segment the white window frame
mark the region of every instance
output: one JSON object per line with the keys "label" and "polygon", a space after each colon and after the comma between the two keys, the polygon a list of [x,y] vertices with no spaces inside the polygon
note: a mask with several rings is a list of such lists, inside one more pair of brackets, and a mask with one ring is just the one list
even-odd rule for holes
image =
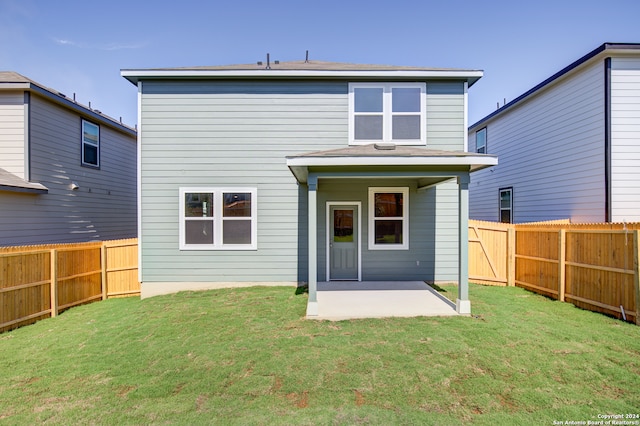
{"label": "white window frame", "polygon": [[[374,143],[394,143],[398,145],[410,145],[423,146],[427,144],[426,133],[426,83],[382,83],[369,82],[365,83],[349,83],[349,145],[364,145]],[[355,116],[360,113],[355,113],[355,88],[383,88],[383,138],[380,140],[355,140]],[[392,118],[394,114],[392,110],[392,88],[420,88],[420,139],[411,140],[403,139],[392,139]],[[406,115],[409,113],[396,113],[400,115]]]}
{"label": "white window frame", "polygon": [[[98,124],[82,119],[81,132],[81,165],[96,168],[100,168],[100,127]],[[97,143],[95,144],[91,142],[85,140],[84,136],[85,132],[85,125],[94,126],[97,130]],[[85,161],[85,144],[96,148],[97,153],[95,158],[97,159],[96,164],[93,164]]]}
{"label": "white window frame", "polygon": [[[487,128],[485,127],[475,132],[475,147],[474,151],[477,153],[486,154],[487,152]],[[484,145],[480,146],[478,146],[478,135],[482,133],[484,133]],[[482,151],[479,149],[482,148]]]}
{"label": "white window frame", "polygon": [[[368,205],[368,246],[369,250],[409,250],[409,187],[369,187]],[[375,214],[375,193],[399,193],[403,194],[403,215],[398,217],[385,217],[376,219]],[[403,232],[402,238],[403,242],[400,244],[375,244],[375,224],[376,220],[403,220],[402,232]]]}
{"label": "white window frame", "polygon": [[[179,187],[179,246],[180,250],[257,250],[257,211],[258,205],[257,192],[257,188],[253,187]],[[188,193],[209,193],[213,194],[213,216],[202,220],[213,220],[214,235],[213,244],[186,244],[185,240],[186,234],[185,224],[187,220],[197,220],[200,218],[185,217],[185,195]],[[223,217],[223,193],[251,193],[251,244],[223,244],[223,222],[226,220],[247,220],[247,217]]]}

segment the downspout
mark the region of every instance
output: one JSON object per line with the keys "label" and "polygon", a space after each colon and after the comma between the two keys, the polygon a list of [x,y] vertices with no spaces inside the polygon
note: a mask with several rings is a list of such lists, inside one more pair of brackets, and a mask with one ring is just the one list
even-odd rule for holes
{"label": "downspout", "polygon": [[604,208],[605,212],[605,222],[611,222],[612,218],[611,185],[611,57],[607,57],[604,61],[605,72],[604,73],[604,175],[605,197],[605,204]]}

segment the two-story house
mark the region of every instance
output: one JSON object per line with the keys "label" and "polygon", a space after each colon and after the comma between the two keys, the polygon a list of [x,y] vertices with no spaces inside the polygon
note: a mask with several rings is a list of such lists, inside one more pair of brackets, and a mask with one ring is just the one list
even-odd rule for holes
{"label": "two-story house", "polygon": [[0,246],[75,242],[129,238],[137,236],[137,199],[136,172],[137,135],[135,129],[75,101],[75,95],[68,96],[29,79],[15,72],[0,72]]}
{"label": "two-story house", "polygon": [[317,283],[337,281],[460,281],[457,311],[468,314],[467,249],[468,184],[470,172],[498,163],[496,157],[466,152],[467,89],[481,77],[482,71],[349,64],[312,61],[187,68],[121,70],[121,74],[139,88],[139,206],[140,276],[142,297],[177,291],[247,285],[297,285],[305,282],[309,287],[308,316],[318,314]]}
{"label": "two-story house", "polygon": [[500,157],[500,165],[474,174],[470,187],[470,217],[474,219],[519,223],[569,218],[574,222],[640,222],[640,44],[605,43],[469,127],[469,151],[494,154]]}

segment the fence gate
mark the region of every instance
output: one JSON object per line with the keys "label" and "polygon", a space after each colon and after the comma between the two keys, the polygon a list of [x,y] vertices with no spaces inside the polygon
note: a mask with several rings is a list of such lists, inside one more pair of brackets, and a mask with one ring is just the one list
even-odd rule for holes
{"label": "fence gate", "polygon": [[515,268],[514,257],[510,249],[515,243],[515,229],[507,224],[469,220],[469,280],[476,283],[488,285],[513,285]]}

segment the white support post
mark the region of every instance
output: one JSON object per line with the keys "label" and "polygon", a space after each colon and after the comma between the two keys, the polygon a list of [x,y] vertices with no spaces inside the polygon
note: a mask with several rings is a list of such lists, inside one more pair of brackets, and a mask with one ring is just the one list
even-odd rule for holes
{"label": "white support post", "polygon": [[459,243],[458,251],[459,255],[458,278],[458,297],[456,301],[456,311],[460,314],[471,314],[471,306],[469,298],[468,281],[468,243],[469,239],[468,232],[469,202],[468,190],[470,179],[469,175],[467,174],[458,177],[459,225]]}
{"label": "white support post", "polygon": [[308,275],[308,295],[307,316],[318,316],[317,286],[317,187],[318,181],[317,176],[309,175],[307,183],[308,187]]}

